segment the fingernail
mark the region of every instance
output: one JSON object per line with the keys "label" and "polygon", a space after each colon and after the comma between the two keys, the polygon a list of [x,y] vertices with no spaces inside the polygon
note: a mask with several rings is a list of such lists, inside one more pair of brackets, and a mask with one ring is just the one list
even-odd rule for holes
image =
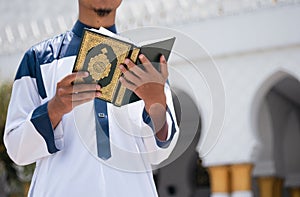
{"label": "fingernail", "polygon": [[144,57],[143,53],[142,55],[141,53],[139,56],[140,59],[143,59]]}
{"label": "fingernail", "polygon": [[86,70],[84,73],[84,76],[88,76],[89,74]]}
{"label": "fingernail", "polygon": [[166,62],[165,56],[164,55],[160,56],[162,57],[162,61],[165,62]]}
{"label": "fingernail", "polygon": [[126,64],[127,64],[131,61],[130,60],[126,58],[124,62]]}
{"label": "fingernail", "polygon": [[101,88],[101,86],[97,84],[96,87],[97,90],[100,90]]}
{"label": "fingernail", "polygon": [[98,97],[102,95],[101,94],[100,92],[96,92],[96,96]]}

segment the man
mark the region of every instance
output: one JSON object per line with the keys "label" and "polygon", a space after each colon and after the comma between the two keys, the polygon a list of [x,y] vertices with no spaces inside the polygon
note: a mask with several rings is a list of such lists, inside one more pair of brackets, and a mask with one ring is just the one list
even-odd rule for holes
{"label": "man", "polygon": [[[128,66],[118,65],[124,75],[120,80],[124,86],[134,91],[142,100],[121,108],[116,107],[94,98],[101,95],[101,86],[93,84],[74,84],[74,79],[86,77],[90,74],[85,72],[71,73],[79,47],[84,28],[98,28],[102,26],[114,32],[116,31],[114,26],[116,11],[122,0],[79,0],[79,18],[71,31],[37,44],[27,51],[22,60],[15,79],[7,119],[4,140],[9,155],[18,165],[25,165],[36,162],[36,166],[28,196],[101,196],[105,197],[124,196],[157,196],[150,165],[159,163],[167,158],[175,145],[178,135],[170,91],[166,82],[168,75],[166,61],[162,55],[160,60],[161,72],[156,71],[146,57],[141,54],[139,58],[145,67],[145,71],[140,69],[128,59],[123,63]],[[130,135],[131,129],[148,135]],[[91,153],[93,148],[98,148],[99,152],[96,157]],[[92,137],[80,136],[91,134]],[[83,139],[91,140],[90,144]],[[99,139],[95,139],[95,134]],[[108,137],[108,141],[104,140]]]}

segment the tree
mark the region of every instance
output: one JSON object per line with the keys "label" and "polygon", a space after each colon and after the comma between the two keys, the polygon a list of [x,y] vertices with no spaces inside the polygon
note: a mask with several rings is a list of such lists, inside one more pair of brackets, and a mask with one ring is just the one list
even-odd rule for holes
{"label": "tree", "polygon": [[34,165],[25,166],[21,167],[14,164],[7,154],[6,149],[4,145],[3,138],[8,106],[11,94],[12,86],[12,82],[5,82],[0,85],[0,185],[5,186],[0,189],[0,196],[6,196],[9,192],[9,194],[13,194],[19,196],[23,196],[27,192],[23,190],[25,182],[27,185],[31,177],[34,169]]}

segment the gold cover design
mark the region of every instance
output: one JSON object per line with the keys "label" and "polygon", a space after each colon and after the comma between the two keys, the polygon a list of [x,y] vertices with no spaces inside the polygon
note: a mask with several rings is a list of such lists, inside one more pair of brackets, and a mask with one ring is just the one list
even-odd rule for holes
{"label": "gold cover design", "polygon": [[[120,84],[120,88],[118,92],[119,92],[116,99],[115,104],[115,105],[120,106],[122,105],[122,100],[123,102],[124,95],[126,91],[126,87],[124,87],[124,86]],[[137,59],[138,55],[140,51],[140,48],[133,48],[132,53],[130,58],[134,63]]]}
{"label": "gold cover design", "polygon": [[[109,77],[109,83],[101,88],[102,95],[98,98],[100,98],[107,101],[112,102],[115,93],[119,78],[122,74],[118,66],[123,63],[125,59],[128,55],[132,46],[133,45],[111,38],[110,38],[92,31],[86,30],[84,34],[79,52],[74,67],[74,71],[87,71],[91,74],[91,79],[88,83],[98,83],[107,78],[110,72],[114,72]],[[108,49],[103,49],[94,56],[87,60],[86,59],[91,51],[101,45],[109,46],[112,50],[115,55],[115,57],[108,58]],[[87,81],[77,80],[75,81],[80,83],[84,83]],[[88,65],[85,65],[85,61],[88,61]],[[114,67],[114,69],[111,68]]]}
{"label": "gold cover design", "polygon": [[[144,54],[158,71],[160,71],[159,64],[161,55],[164,55],[167,61],[171,51],[172,47],[175,41],[175,37],[166,38],[150,41],[141,46],[126,42],[121,36],[112,36],[104,31],[101,30],[85,29],[77,57],[73,69],[74,72],[81,71],[89,72],[89,76],[85,78],[77,79],[73,83],[98,83],[101,87],[101,95],[99,99],[112,103],[116,106],[120,106],[135,102],[141,99],[136,94],[122,85],[119,81],[119,79],[122,74],[121,70],[118,68],[120,64],[124,64],[125,58],[130,58],[135,63],[139,64],[138,57],[140,53]],[[142,68],[144,66],[138,65]]]}
{"label": "gold cover design", "polygon": [[88,65],[88,70],[93,79],[96,81],[108,76],[111,68],[111,65],[108,58],[106,54],[107,53],[107,49],[105,48],[101,50],[102,53],[91,58]]}

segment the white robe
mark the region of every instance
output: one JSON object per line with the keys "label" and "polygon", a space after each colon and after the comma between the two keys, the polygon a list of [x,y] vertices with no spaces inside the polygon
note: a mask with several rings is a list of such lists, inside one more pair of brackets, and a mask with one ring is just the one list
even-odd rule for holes
{"label": "white robe", "polygon": [[[122,196],[139,197],[151,197],[158,196],[152,176],[151,165],[159,163],[167,158],[175,146],[179,132],[176,124],[176,132],[168,148],[161,148],[157,145],[152,129],[142,121],[143,101],[139,101],[131,105],[119,108],[108,103],[109,128],[112,157],[106,161],[97,158],[96,149],[95,124],[93,101],[74,108],[70,113],[64,115],[58,126],[53,130],[55,146],[59,151],[50,154],[45,139],[37,130],[31,121],[33,110],[45,103],[55,95],[56,83],[72,71],[76,56],[69,56],[40,65],[43,83],[47,94],[46,99],[40,96],[35,78],[25,75],[14,82],[12,95],[9,107],[4,139],[8,154],[14,162],[20,165],[25,165],[36,162],[36,167],[29,192],[29,196],[37,197],[86,196],[118,197]],[[167,103],[175,120],[174,111],[169,87],[166,84]],[[172,122],[167,112],[167,119],[169,127],[169,138],[170,136]]]}

